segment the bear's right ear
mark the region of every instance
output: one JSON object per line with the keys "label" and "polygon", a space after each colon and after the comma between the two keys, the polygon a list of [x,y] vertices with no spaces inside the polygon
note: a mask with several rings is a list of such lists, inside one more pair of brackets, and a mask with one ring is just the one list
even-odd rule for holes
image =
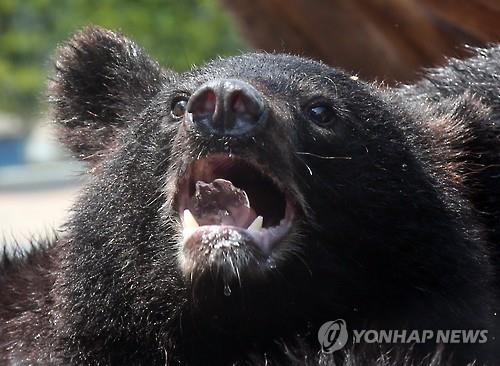
{"label": "bear's right ear", "polygon": [[75,35],[65,44],[58,49],[55,65],[55,75],[49,80],[49,100],[52,106],[53,116],[59,127],[60,139],[80,159],[92,162],[97,161],[113,143],[117,131],[138,114],[159,91],[162,85],[174,76],[173,72],[164,70],[133,42],[120,34],[97,27],[89,27]]}

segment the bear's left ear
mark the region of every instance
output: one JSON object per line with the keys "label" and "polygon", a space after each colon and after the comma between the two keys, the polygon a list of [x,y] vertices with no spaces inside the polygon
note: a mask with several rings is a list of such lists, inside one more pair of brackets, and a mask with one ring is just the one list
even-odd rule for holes
{"label": "bear's left ear", "polygon": [[167,80],[175,74],[164,70],[133,42],[120,34],[97,27],[91,26],[74,35],[67,43],[60,47],[56,56],[55,75],[49,82],[49,98],[55,120],[58,125],[62,142],[74,152],[80,159],[92,162],[98,160],[113,143],[117,130],[121,128],[144,108]]}

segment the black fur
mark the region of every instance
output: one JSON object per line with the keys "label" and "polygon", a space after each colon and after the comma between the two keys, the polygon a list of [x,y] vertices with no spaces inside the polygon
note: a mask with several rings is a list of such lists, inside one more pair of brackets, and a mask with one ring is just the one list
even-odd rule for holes
{"label": "black fur", "polygon": [[[500,235],[500,47],[480,50],[468,61],[451,60],[447,67],[430,71],[420,83],[391,89],[363,82],[341,71],[313,61],[289,55],[249,54],[217,60],[182,74],[162,69],[139,48],[121,35],[97,28],[87,28],[60,48],[50,89],[55,119],[60,127],[62,140],[80,158],[90,161],[90,181],[74,208],[63,236],[54,243],[17,259],[3,260],[0,282],[0,364],[83,365],[269,365],[408,365],[422,361],[426,364],[464,364],[475,359],[495,365],[498,250]],[[286,185],[302,209],[292,232],[271,255],[272,266],[250,252],[228,252],[209,268],[195,270],[191,279],[183,276],[179,267],[179,215],[175,208],[176,182],[190,161],[213,152],[223,152],[253,160]],[[189,95],[205,82],[219,77],[245,80],[262,93],[271,110],[265,129],[248,139],[206,137],[170,115],[172,102],[178,95]],[[324,321],[345,318],[350,329],[489,329],[489,342],[485,345],[448,345],[442,349],[434,344],[390,347],[348,346],[350,351],[333,356],[321,354],[316,332]],[[312,101],[322,101],[333,108],[334,122],[326,126],[315,125],[303,110]],[[229,285],[231,295],[222,294]]]}

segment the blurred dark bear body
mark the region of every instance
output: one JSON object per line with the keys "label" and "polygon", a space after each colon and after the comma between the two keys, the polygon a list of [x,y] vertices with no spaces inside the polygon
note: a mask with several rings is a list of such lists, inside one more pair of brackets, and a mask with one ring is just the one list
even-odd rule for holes
{"label": "blurred dark bear body", "polygon": [[[63,142],[80,158],[89,162],[90,180],[82,193],[60,238],[19,258],[2,260],[0,283],[0,364],[83,365],[239,365],[342,364],[343,352],[321,356],[316,332],[325,321],[344,318],[350,329],[489,329],[490,346],[445,346],[442,363],[455,351],[459,361],[492,359],[496,316],[498,244],[500,240],[500,48],[481,50],[470,60],[452,60],[446,67],[432,71],[416,85],[388,88],[373,85],[317,62],[289,55],[251,54],[221,59],[182,74],[162,69],[129,39],[99,28],[88,28],[60,49],[49,93]],[[258,163],[261,168],[288,187],[298,208],[290,233],[266,257],[254,249],[218,249],[222,257],[182,272],[179,257],[183,256],[176,200],[176,183],[190,162],[212,154],[225,154]],[[238,80],[253,85],[270,109],[262,128],[248,136],[208,136],[171,113],[177,97],[187,98],[212,80]],[[379,358],[387,349],[353,347],[346,365],[391,365],[400,363],[409,352],[418,360],[436,345],[401,345]],[[311,120],[310,105],[329,105],[330,119],[323,124]]]}

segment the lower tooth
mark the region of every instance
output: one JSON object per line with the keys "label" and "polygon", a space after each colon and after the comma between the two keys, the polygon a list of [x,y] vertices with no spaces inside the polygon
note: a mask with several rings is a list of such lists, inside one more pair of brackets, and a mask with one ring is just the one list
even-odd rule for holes
{"label": "lower tooth", "polygon": [[187,237],[193,233],[199,226],[199,225],[189,209],[185,209],[183,213],[183,223],[182,221],[183,227],[183,233],[184,237]]}
{"label": "lower tooth", "polygon": [[263,217],[261,216],[257,216],[253,222],[248,226],[247,230],[253,230],[257,231],[261,229],[262,229],[263,221]]}
{"label": "lower tooth", "polygon": [[184,216],[183,219],[184,219],[183,224],[185,228],[196,228],[199,226],[196,220],[192,214],[189,209],[185,209],[183,215]]}

